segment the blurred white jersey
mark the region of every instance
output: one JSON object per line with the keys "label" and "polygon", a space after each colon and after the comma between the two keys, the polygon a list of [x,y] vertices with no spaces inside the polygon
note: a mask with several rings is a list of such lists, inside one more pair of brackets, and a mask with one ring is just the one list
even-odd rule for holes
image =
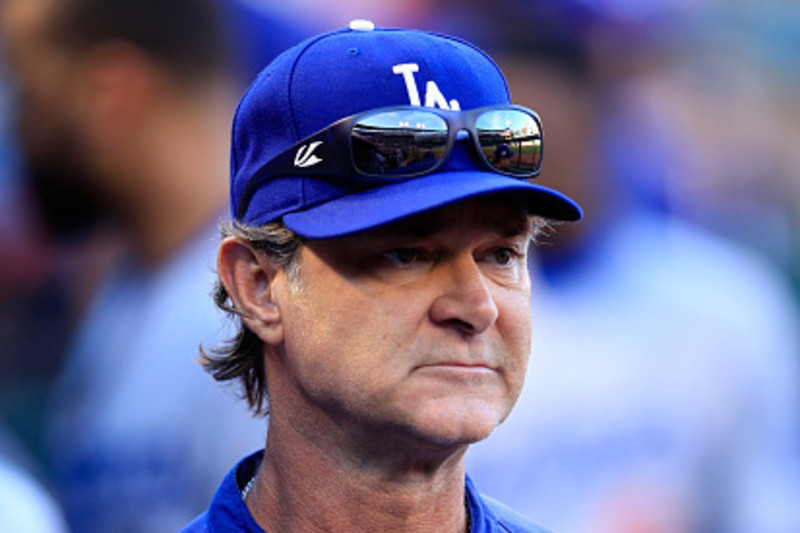
{"label": "blurred white jersey", "polygon": [[199,347],[212,348],[234,333],[213,303],[211,295],[216,277],[214,262],[218,240],[216,228],[211,228],[156,271],[144,271],[131,265],[113,274],[99,290],[58,384],[51,406],[54,415],[50,435],[53,468],[71,526],[82,533],[122,531],[129,533],[177,530],[206,507],[231,464],[243,455],[264,447],[266,422],[251,418],[245,402],[215,382],[198,364]]}

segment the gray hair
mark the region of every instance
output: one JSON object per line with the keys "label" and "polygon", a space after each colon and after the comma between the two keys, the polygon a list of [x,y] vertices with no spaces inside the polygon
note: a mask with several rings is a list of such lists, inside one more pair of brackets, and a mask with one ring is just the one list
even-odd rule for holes
{"label": "gray hair", "polygon": [[[241,320],[242,313],[234,307],[227,291],[220,281],[217,281],[213,297],[216,305],[230,316],[238,321],[239,331],[235,336],[219,346],[208,350],[201,348],[201,364],[218,382],[238,381],[242,391],[242,395],[252,410],[257,414],[266,415],[269,411],[266,376],[264,366],[263,341],[243,324]],[[260,226],[248,226],[235,221],[227,221],[220,226],[221,238],[237,238],[247,241],[255,249],[268,255],[271,260],[288,272],[290,280],[295,278],[298,265],[297,259],[303,244],[303,239],[291,231],[281,222],[275,222]]]}

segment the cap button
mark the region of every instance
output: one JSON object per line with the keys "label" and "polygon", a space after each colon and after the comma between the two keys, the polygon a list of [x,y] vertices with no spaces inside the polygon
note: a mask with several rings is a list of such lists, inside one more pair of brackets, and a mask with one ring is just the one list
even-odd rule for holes
{"label": "cap button", "polygon": [[363,19],[353,19],[349,24],[349,28],[354,31],[374,31],[375,27],[374,23],[371,21]]}

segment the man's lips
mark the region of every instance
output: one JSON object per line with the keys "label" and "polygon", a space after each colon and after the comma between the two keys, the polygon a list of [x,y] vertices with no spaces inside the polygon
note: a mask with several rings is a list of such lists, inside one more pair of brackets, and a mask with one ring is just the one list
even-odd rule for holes
{"label": "man's lips", "polygon": [[419,368],[434,367],[445,367],[470,368],[494,370],[494,367],[488,363],[478,362],[447,361],[437,362],[425,363],[418,366]]}
{"label": "man's lips", "polygon": [[429,374],[438,374],[445,376],[468,378],[472,379],[491,376],[496,374],[497,369],[487,363],[479,363],[456,361],[442,361],[419,365],[416,370]]}

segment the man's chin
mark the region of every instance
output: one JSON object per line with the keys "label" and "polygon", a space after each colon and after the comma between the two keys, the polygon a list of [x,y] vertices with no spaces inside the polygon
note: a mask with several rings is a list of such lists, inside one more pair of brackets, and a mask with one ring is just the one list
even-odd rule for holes
{"label": "man's chin", "polygon": [[455,408],[447,408],[450,406],[441,406],[440,412],[417,424],[416,429],[419,433],[437,444],[454,447],[470,445],[485,439],[493,432],[505,416],[501,416],[493,407],[478,401],[467,401]]}

